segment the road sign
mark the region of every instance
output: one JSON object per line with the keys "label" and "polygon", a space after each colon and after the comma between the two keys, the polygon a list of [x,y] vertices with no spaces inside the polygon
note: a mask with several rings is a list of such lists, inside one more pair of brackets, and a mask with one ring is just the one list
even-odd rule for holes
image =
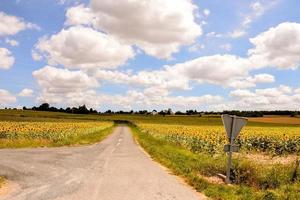
{"label": "road sign", "polygon": [[[234,140],[238,135],[242,129],[247,123],[247,118],[234,116],[225,114],[227,115],[222,115],[222,120],[225,127],[225,128],[227,135],[227,136],[230,140],[232,136]],[[234,122],[235,120],[235,124]]]}
{"label": "road sign", "polygon": [[231,147],[231,151],[234,152],[238,152],[239,150],[239,146],[235,145],[226,144],[225,146],[224,144],[224,150],[225,152],[229,152],[230,151],[230,147]]}
{"label": "road sign", "polygon": [[224,146],[224,151],[228,153],[227,169],[226,176],[226,180],[225,178],[226,183],[230,183],[230,177],[232,161],[232,152],[236,152],[239,150],[238,146],[234,145],[234,140],[238,135],[247,122],[247,118],[240,117],[229,115],[225,114],[227,115],[222,115],[222,119],[227,135],[228,138],[230,142],[231,143]]}

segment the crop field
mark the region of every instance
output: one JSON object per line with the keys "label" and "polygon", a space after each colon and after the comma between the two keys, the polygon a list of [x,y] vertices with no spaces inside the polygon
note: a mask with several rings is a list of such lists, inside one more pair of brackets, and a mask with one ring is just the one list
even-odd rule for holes
{"label": "crop field", "polygon": [[213,199],[300,199],[300,170],[298,162],[300,153],[300,119],[287,117],[275,118],[270,117],[265,120],[261,118],[251,118],[235,142],[241,147],[240,152],[234,154],[232,177],[233,184],[228,187],[218,175],[226,173],[226,155],[223,150],[223,146],[228,143],[220,116],[176,116],[114,115],[82,115],[44,112],[22,111],[10,110],[12,111],[1,110],[0,115],[0,148],[56,146],[93,143],[99,141],[111,132],[115,120],[129,121],[135,137],[141,146],[156,160],[172,170],[174,174],[181,176],[198,191]]}
{"label": "crop field", "polygon": [[284,124],[282,123],[286,124],[295,125],[300,125],[300,117],[281,117],[275,116],[269,117],[271,116],[267,117],[269,116],[265,117],[251,118],[250,121],[253,122],[258,122],[267,123],[280,124]]}
{"label": "crop field", "polygon": [[91,143],[91,142],[99,140],[110,132],[113,125],[113,121],[93,120],[76,119],[68,119],[68,116],[64,119],[60,119],[59,114],[56,119],[55,116],[50,114],[47,116],[42,117],[38,115],[39,113],[32,114],[31,112],[24,112],[20,117],[20,112],[13,111],[7,116],[7,111],[0,114],[0,148],[34,147],[52,146],[56,146]]}
{"label": "crop field", "polygon": [[300,199],[300,171],[298,162],[300,153],[300,127],[297,121],[293,119],[294,123],[284,124],[287,118],[281,118],[281,124],[278,117],[273,123],[269,118],[267,123],[262,120],[254,121],[250,120],[247,126],[243,129],[235,143],[241,147],[240,153],[234,153],[234,163],[232,171],[232,179],[234,186],[226,186],[223,181],[219,178],[218,174],[225,174],[226,170],[226,155],[223,151],[223,147],[228,141],[220,117],[192,117],[180,118],[179,124],[174,124],[169,116],[163,124],[155,120],[151,120],[145,121],[144,119],[136,120],[135,125],[136,136],[143,147],[157,160],[173,170],[173,172],[186,178],[188,182],[198,190],[215,199]]}
{"label": "crop field", "polygon": [[[222,151],[224,144],[229,143],[223,126],[200,125],[196,126],[155,124],[144,123],[138,124],[136,124],[140,127],[142,131],[146,132],[156,137],[162,138],[172,143],[184,146],[194,152],[200,152],[204,151],[210,153],[216,153]],[[237,139],[237,143],[242,147],[244,151],[254,151],[268,153],[278,155],[287,154],[300,153],[300,127],[260,127],[250,126],[245,128]]]}

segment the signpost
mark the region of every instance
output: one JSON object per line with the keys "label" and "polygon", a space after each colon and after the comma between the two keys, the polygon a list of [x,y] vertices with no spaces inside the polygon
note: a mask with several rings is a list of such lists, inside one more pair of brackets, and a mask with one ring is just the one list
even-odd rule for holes
{"label": "signpost", "polygon": [[227,169],[225,182],[228,184],[230,183],[230,177],[232,161],[232,152],[238,152],[239,148],[238,146],[234,145],[234,141],[239,134],[242,129],[247,123],[247,118],[234,116],[225,114],[226,115],[222,115],[222,119],[230,144],[225,145],[224,147],[224,151],[228,153],[228,156]]}

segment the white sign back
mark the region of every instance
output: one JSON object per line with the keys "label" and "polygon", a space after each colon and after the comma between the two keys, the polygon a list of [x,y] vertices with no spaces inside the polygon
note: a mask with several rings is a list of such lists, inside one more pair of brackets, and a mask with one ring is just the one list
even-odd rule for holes
{"label": "white sign back", "polygon": [[225,127],[226,132],[229,139],[230,139],[232,136],[234,140],[238,135],[242,129],[247,123],[247,118],[233,116],[225,114],[226,115],[222,115],[222,120]]}

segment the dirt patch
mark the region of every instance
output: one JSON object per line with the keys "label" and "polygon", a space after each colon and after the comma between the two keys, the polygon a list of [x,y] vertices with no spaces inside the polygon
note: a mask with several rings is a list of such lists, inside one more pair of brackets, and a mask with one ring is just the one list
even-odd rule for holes
{"label": "dirt patch", "polygon": [[298,117],[272,117],[274,116],[270,117],[269,116],[267,117],[261,117],[253,118],[249,118],[249,121],[254,122],[270,123],[281,124],[299,125],[300,125],[300,118]]}
{"label": "dirt patch", "polygon": [[18,188],[18,184],[17,184],[14,182],[5,180],[0,186],[0,197],[2,197],[8,195],[14,191]]}
{"label": "dirt patch", "polygon": [[215,184],[217,184],[222,185],[226,183],[224,181],[221,177],[217,176],[204,176],[200,174],[198,174],[199,177],[205,180],[210,183]]}
{"label": "dirt patch", "polygon": [[297,155],[278,156],[274,156],[274,157],[268,155],[260,154],[238,154],[235,156],[240,156],[245,158],[251,161],[253,161],[257,163],[266,164],[282,164],[287,165],[292,163],[296,161],[297,159]]}

